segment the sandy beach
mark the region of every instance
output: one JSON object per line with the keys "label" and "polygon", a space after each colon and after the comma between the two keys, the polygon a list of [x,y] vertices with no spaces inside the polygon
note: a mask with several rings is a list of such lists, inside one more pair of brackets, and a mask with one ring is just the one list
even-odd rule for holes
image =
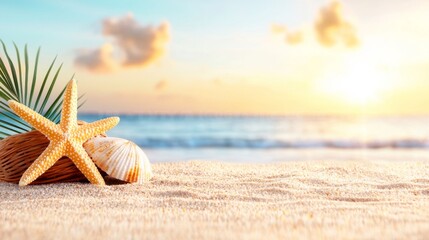
{"label": "sandy beach", "polygon": [[84,183],[67,183],[32,186],[21,188],[14,184],[0,183],[0,239],[202,239],[409,239],[421,239],[429,237],[429,162],[413,161],[377,162],[361,161],[312,161],[263,164],[240,164],[198,161],[176,163],[161,163],[153,165],[155,178],[147,185],[114,185],[99,187]]}

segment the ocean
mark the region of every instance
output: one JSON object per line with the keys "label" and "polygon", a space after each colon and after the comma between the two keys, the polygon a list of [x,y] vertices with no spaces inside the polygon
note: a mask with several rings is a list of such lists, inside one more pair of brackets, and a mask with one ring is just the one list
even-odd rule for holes
{"label": "ocean", "polygon": [[[315,160],[359,160],[374,159],[391,161],[408,159],[413,160],[429,159],[429,116],[401,117],[385,117],[291,116],[278,117],[246,116],[173,116],[143,115],[122,115],[120,124],[107,134],[111,136],[128,139],[141,146],[152,162],[168,162],[194,160],[212,160],[234,162],[243,162],[262,163],[284,161]],[[78,118],[90,122],[109,116],[93,114],[83,114]]]}

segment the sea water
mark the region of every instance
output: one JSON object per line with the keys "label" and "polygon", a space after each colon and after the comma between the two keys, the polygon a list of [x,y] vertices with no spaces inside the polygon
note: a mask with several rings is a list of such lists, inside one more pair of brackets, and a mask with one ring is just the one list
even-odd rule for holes
{"label": "sea water", "polygon": [[[346,160],[364,160],[369,159],[390,160],[402,160],[429,159],[429,116],[404,117],[324,116],[275,116],[271,117],[263,116],[168,116],[146,115],[122,115],[120,124],[107,135],[128,139],[134,142],[143,148],[152,162],[199,160],[213,160],[237,162],[256,162],[260,163],[293,160]],[[91,122],[108,116],[93,114],[84,114],[79,116],[82,120]]]}

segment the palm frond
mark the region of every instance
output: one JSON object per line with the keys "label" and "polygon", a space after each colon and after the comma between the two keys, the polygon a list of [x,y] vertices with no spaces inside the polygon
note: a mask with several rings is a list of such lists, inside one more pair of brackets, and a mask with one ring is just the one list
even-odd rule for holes
{"label": "palm frond", "polygon": [[[55,57],[41,79],[38,75],[39,73],[39,64],[40,48],[38,48],[34,61],[34,66],[30,67],[30,58],[27,46],[26,44],[22,55],[17,45],[13,42],[16,56],[15,62],[11,57],[4,42],[0,40],[3,50],[4,56],[0,56],[0,139],[19,133],[27,132],[34,129],[14,113],[6,102],[10,100],[14,100],[26,105],[45,117],[56,123],[59,123],[65,88],[65,85],[60,87],[58,83],[59,74],[62,67],[62,63],[56,70],[54,76],[51,77],[50,75],[55,65],[56,57]],[[83,94],[79,98],[79,108],[84,103]]]}

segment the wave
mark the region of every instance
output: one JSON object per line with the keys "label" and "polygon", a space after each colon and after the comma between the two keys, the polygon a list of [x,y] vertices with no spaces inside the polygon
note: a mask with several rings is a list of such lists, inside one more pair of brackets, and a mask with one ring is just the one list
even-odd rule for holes
{"label": "wave", "polygon": [[404,139],[384,141],[368,141],[346,140],[284,140],[262,139],[227,138],[145,138],[143,139],[137,139],[136,142],[139,146],[147,148],[228,148],[251,149],[302,149],[323,148],[346,149],[359,149],[363,148],[376,149],[388,148],[401,149],[406,149],[415,148],[419,149],[424,148],[429,148],[429,140],[413,139]]}

